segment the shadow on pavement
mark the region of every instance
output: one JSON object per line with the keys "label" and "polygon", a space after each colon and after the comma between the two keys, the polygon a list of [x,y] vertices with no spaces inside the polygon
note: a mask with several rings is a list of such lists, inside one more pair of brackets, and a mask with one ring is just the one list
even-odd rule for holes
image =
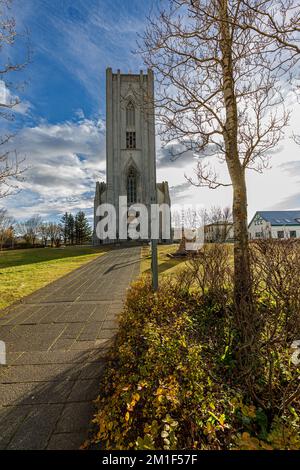
{"label": "shadow on pavement", "polygon": [[[5,376],[9,372],[10,366],[6,367],[2,378],[0,402],[2,406],[0,410],[0,449],[25,449],[30,450],[53,449],[69,450],[78,449],[87,438],[95,408],[93,401],[97,398],[100,387],[100,382],[105,366],[105,356],[108,351],[107,347],[103,349],[98,349],[74,352],[73,363],[57,364],[52,364],[53,368],[63,369],[64,371],[50,377],[47,381],[37,382],[31,382],[5,383]],[[17,361],[13,369],[27,367],[21,361]],[[51,368],[51,363],[43,364],[44,368]]]}

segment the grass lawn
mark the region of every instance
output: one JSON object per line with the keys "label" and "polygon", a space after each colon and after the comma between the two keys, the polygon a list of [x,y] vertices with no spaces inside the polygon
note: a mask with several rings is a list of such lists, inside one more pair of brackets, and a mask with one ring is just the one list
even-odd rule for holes
{"label": "grass lawn", "polygon": [[104,254],[107,248],[82,247],[53,248],[42,248],[6,251],[0,252],[0,310],[8,306],[57,279],[74,270],[84,264]]}
{"label": "grass lawn", "polygon": [[[172,275],[179,271],[179,270],[185,266],[186,258],[169,258],[168,254],[176,252],[180,244],[173,244],[171,245],[158,245],[158,264],[159,276]],[[151,274],[151,251],[150,247],[143,247],[142,252],[141,274]]]}

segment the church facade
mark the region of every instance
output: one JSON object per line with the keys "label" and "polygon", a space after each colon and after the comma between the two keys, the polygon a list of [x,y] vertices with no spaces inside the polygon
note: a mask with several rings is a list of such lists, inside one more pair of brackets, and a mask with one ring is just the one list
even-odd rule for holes
{"label": "church facade", "polygon": [[[94,243],[99,245],[102,241],[95,232],[100,219],[97,210],[100,205],[109,203],[116,208],[117,228],[119,224],[119,202],[121,196],[127,196],[127,207],[137,204],[142,204],[147,207],[149,215],[149,227],[150,223],[151,204],[166,204],[170,207],[170,199],[168,182],[156,183],[155,119],[154,114],[154,81],[153,72],[149,69],[145,75],[141,70],[140,74],[122,74],[118,69],[117,73],[113,73],[111,67],[106,70],[106,183],[97,181],[94,203]],[[106,240],[107,242],[120,241],[118,231],[114,240]],[[162,232],[160,228],[160,241],[170,241],[161,239]]]}

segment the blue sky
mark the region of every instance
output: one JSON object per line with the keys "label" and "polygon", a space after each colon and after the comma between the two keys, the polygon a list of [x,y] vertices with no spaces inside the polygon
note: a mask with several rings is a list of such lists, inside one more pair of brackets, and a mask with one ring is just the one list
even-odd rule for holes
{"label": "blue sky", "polygon": [[33,63],[25,71],[30,83],[23,96],[34,105],[35,116],[46,119],[50,123],[55,123],[70,119],[80,108],[88,119],[103,115],[105,98],[104,91],[105,69],[107,65],[127,71],[142,67],[142,62],[138,56],[131,53],[136,47],[136,34],[143,31],[145,16],[149,10],[152,1],[124,0],[114,0],[110,2],[105,0],[14,0],[14,8],[20,30],[28,28],[30,32],[33,51]]}
{"label": "blue sky", "polygon": [[[148,0],[14,0],[12,13],[16,18],[18,32],[29,30],[33,57],[32,62],[17,79],[27,82],[25,88],[14,91],[22,99],[22,105],[17,109],[15,126],[19,130],[13,146],[26,158],[27,170],[21,193],[0,201],[16,219],[25,218],[38,213],[45,219],[55,219],[66,210],[70,211],[85,210],[91,217],[95,180],[105,179],[105,70],[107,66],[126,72],[135,72],[144,67],[141,58],[132,52],[136,49],[137,34],[143,34],[147,14],[155,2]],[[273,158],[273,169],[263,175],[248,174],[250,217],[255,210],[300,208],[299,148],[292,142],[291,133],[298,130],[300,118],[300,109],[297,105],[286,138],[280,145]],[[231,189],[215,191],[190,187],[184,177],[184,173],[191,174],[195,163],[190,157],[173,163],[166,160],[158,145],[158,181],[168,180],[171,187],[173,203],[181,201],[186,202],[201,203],[206,206],[231,204]],[[13,56],[20,57],[24,51],[20,45],[12,51]],[[0,95],[7,92],[0,83]]]}
{"label": "blue sky", "polygon": [[[145,17],[153,2],[133,0],[115,0],[111,2],[103,0],[14,0],[11,14],[16,18],[18,31],[22,34],[25,30],[29,30],[32,58],[30,65],[18,76],[8,77],[14,81],[26,82],[26,86],[16,93],[22,100],[22,109],[17,110],[14,126],[19,130],[14,144],[26,159],[27,170],[22,192],[1,202],[16,218],[27,217],[37,211],[45,218],[54,218],[65,210],[75,211],[83,208],[91,215],[94,184],[97,179],[105,177],[104,157],[105,109],[105,70],[107,66],[121,69],[125,72],[138,70],[143,67],[140,57],[135,54],[137,35],[143,31]],[[24,51],[23,41],[21,37],[9,55],[21,58]]]}

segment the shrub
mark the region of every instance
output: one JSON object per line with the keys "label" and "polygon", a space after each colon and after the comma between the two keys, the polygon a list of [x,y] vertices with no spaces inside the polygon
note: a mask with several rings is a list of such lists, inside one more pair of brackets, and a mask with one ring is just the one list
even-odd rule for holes
{"label": "shrub", "polygon": [[[97,403],[98,409],[94,419],[95,431],[92,444],[105,449],[300,449],[299,423],[299,398],[296,378],[300,370],[291,364],[289,354],[282,343],[279,349],[272,350],[272,342],[268,342],[268,356],[264,362],[266,332],[270,329],[268,303],[264,301],[257,302],[261,317],[264,321],[259,338],[261,351],[259,375],[256,379],[257,388],[250,392],[235,374],[234,333],[232,326],[232,294],[224,256],[219,265],[207,262],[210,256],[217,260],[217,250],[207,252],[203,258],[191,261],[192,280],[185,274],[186,283],[182,283],[180,278],[163,280],[158,293],[153,293],[149,281],[145,278],[133,285],[128,294],[126,305],[120,319],[120,329],[111,353]],[[203,284],[202,266],[209,271],[209,281]],[[273,357],[272,367],[277,373],[264,375],[271,366],[268,362]],[[217,282],[213,283],[214,275]]]}
{"label": "shrub", "polygon": [[257,298],[266,302],[273,307],[273,311],[276,312],[278,320],[278,328],[284,342],[293,340],[295,336],[300,334],[300,245],[297,240],[290,240],[279,241],[273,240],[261,240],[251,245],[252,268],[254,287],[254,291]]}
{"label": "shrub", "polygon": [[258,336],[259,347],[258,351],[260,362],[259,375],[256,381],[256,390],[253,391],[264,408],[271,414],[282,414],[292,401],[299,399],[300,388],[299,379],[299,370],[291,364],[291,356],[290,347],[293,341],[300,339],[300,246],[297,241],[289,240],[282,241],[262,240],[251,245],[251,252],[253,283],[253,289],[259,315]]}
{"label": "shrub", "polygon": [[208,244],[210,245],[205,245],[198,255],[190,259],[186,269],[190,273],[194,283],[202,295],[207,294],[214,297],[215,301],[225,303],[228,296],[228,291],[232,286],[233,282],[232,253],[228,246],[220,244]]}

